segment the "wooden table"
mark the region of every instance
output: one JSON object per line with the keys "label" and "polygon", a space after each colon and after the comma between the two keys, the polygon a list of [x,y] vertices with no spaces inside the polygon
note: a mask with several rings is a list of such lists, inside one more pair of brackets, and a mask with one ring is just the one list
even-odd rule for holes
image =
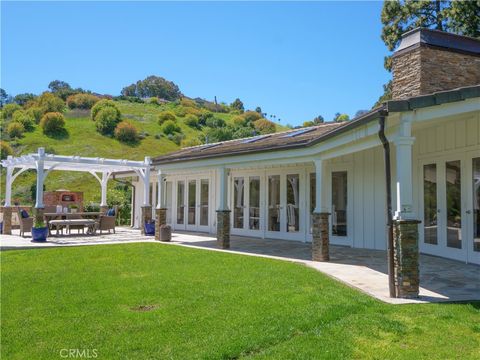
{"label": "wooden table", "polygon": [[66,219],[91,218],[96,219],[103,213],[99,212],[77,212],[75,213],[44,213],[47,228],[49,229],[49,235],[51,235],[49,223],[52,220],[59,219],[57,220]]}

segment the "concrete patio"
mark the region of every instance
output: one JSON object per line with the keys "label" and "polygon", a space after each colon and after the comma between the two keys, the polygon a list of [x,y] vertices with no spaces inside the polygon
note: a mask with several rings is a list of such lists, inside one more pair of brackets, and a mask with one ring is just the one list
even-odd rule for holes
{"label": "concrete patio", "polygon": [[388,296],[388,281],[386,255],[384,251],[351,248],[338,246],[331,246],[331,262],[314,262],[310,260],[311,254],[311,245],[307,243],[279,240],[255,239],[236,236],[232,236],[230,250],[217,249],[216,240],[213,236],[194,233],[174,233],[171,243],[158,243],[150,236],[142,236],[138,230],[120,227],[115,234],[107,234],[92,236],[77,235],[54,237],[50,237],[46,243],[32,243],[29,238],[23,238],[17,235],[7,236],[1,236],[0,249],[4,250],[49,247],[77,246],[109,244],[121,244],[137,242],[154,242],[159,244],[183,246],[254,256],[267,257],[304,264],[378,299],[393,304],[480,300],[480,266],[455,261],[421,254],[420,259],[420,282],[421,286],[419,299],[393,299]]}

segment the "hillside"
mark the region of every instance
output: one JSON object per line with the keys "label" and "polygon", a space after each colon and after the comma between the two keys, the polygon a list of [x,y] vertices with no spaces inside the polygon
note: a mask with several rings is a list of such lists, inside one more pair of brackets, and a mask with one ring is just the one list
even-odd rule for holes
{"label": "hillside", "polygon": [[[146,156],[156,156],[176,150],[186,145],[193,145],[205,142],[205,136],[212,128],[204,125],[192,126],[187,125],[185,120],[188,116],[185,111],[190,112],[207,111],[199,106],[184,106],[179,101],[161,104],[131,102],[122,100],[114,102],[121,111],[122,119],[127,119],[137,128],[141,139],[133,144],[123,143],[113,137],[103,135],[96,131],[95,122],[90,119],[90,110],[69,110],[64,113],[66,134],[60,137],[52,137],[46,136],[38,125],[30,132],[25,132],[20,139],[9,139],[6,133],[2,133],[2,140],[12,146],[15,156],[35,152],[37,148],[41,146],[45,147],[47,152],[65,155],[78,155],[83,156],[141,160]],[[86,201],[98,202],[100,197],[99,183],[89,174],[69,172],[57,172],[53,171],[45,181],[46,190],[52,190],[62,188],[84,192]],[[12,200],[30,204],[30,188],[35,182],[35,171],[30,171],[19,176],[14,183]],[[179,131],[170,137],[164,134],[158,122],[158,115],[167,111],[175,113],[175,122],[179,127]],[[239,113],[235,111],[225,112],[208,111],[212,118],[224,120],[226,129],[238,129]],[[0,198],[4,197],[4,180],[2,175],[2,188]],[[275,131],[286,130],[283,126],[275,125]],[[186,100],[188,105],[193,105],[193,100]],[[250,127],[247,133],[253,133],[254,129]],[[239,137],[240,133],[235,133],[233,137]],[[2,126],[5,130],[8,121]],[[114,188],[114,184],[109,184],[110,188]]]}

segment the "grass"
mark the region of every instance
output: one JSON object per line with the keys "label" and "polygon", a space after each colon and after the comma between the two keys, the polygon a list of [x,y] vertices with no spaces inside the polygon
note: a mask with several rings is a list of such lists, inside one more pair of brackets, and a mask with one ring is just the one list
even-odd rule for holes
{"label": "grass", "polygon": [[480,303],[411,305],[392,306],[379,302],[302,265],[280,261],[155,244],[127,244],[104,246],[2,252],[1,297],[2,323],[2,359],[58,359],[60,349],[97,349],[99,359],[227,359],[248,358],[271,359],[480,359]]}

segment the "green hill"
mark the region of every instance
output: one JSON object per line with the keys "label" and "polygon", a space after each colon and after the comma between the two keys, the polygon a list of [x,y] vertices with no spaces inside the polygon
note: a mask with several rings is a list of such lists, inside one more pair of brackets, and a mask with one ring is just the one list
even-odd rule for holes
{"label": "green hill", "polygon": [[[122,114],[122,119],[127,119],[136,126],[140,135],[140,140],[134,144],[126,144],[121,142],[113,137],[105,136],[96,131],[95,122],[90,119],[90,110],[72,110],[65,112],[66,128],[66,135],[58,138],[46,136],[38,125],[30,132],[26,132],[20,139],[9,139],[6,133],[2,133],[2,141],[7,143],[13,148],[14,156],[35,152],[37,148],[42,146],[46,148],[46,152],[64,155],[77,155],[91,157],[100,157],[124,159],[141,160],[146,156],[156,156],[176,150],[186,145],[202,144],[206,141],[205,137],[210,134],[209,143],[218,140],[212,134],[215,129],[204,124],[192,127],[186,124],[185,120],[189,114],[199,114],[209,113],[210,118],[221,119],[225,122],[226,136],[235,138],[248,136],[263,131],[246,122],[239,127],[240,117],[248,118],[248,113],[242,114],[221,104],[222,112],[217,112],[206,109],[204,105],[189,99],[185,100],[160,104],[131,102],[123,100],[115,101]],[[52,172],[45,181],[46,191],[62,188],[84,192],[86,201],[99,201],[100,195],[99,183],[89,174],[70,172]],[[31,203],[31,187],[35,182],[35,171],[32,170],[20,175],[14,183],[12,200],[24,203]],[[158,115],[165,111],[172,111],[176,117],[175,121],[181,130],[174,135],[166,136],[158,122]],[[287,128],[274,124],[275,131],[285,130]],[[4,176],[2,176],[2,190],[0,197],[4,198]],[[8,121],[3,121],[3,130],[8,125]],[[109,184],[110,189],[115,184]],[[6,173],[2,168],[2,175]]]}

